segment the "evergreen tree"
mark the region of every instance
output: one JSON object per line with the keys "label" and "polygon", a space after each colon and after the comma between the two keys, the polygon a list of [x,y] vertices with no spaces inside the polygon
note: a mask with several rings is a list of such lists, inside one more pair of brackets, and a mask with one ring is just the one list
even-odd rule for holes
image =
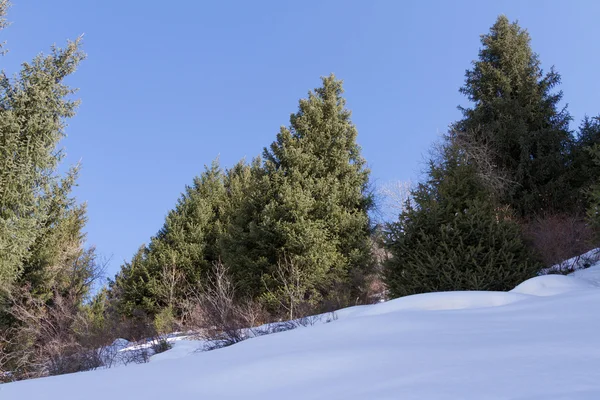
{"label": "evergreen tree", "polygon": [[520,228],[507,211],[495,205],[492,195],[486,190],[478,176],[476,167],[460,149],[446,142],[439,160],[431,162],[427,181],[419,185],[412,195],[398,221],[389,225],[387,243],[391,256],[385,265],[385,279],[392,297],[435,291],[466,290],[509,290],[524,280],[535,275],[540,266],[524,244]]}
{"label": "evergreen tree", "polygon": [[[589,204],[588,203],[587,214],[588,220],[595,231],[596,235],[594,245],[597,245],[600,238],[600,180],[597,174],[593,183],[586,192]],[[591,160],[595,164],[596,168],[600,168],[600,143],[597,143],[587,148],[589,152]]]}
{"label": "evergreen tree", "polygon": [[[71,98],[75,91],[63,83],[85,57],[78,40],[63,48],[53,47],[51,55],[38,55],[31,63],[23,63],[19,73],[10,78],[3,70],[0,76],[0,333],[3,356],[0,362],[0,371],[10,371],[11,379],[57,373],[59,369],[51,369],[72,355],[78,345],[75,341],[75,322],[100,272],[93,248],[86,249],[83,229],[86,222],[86,204],[77,204],[71,192],[76,182],[79,167],[75,166],[62,176],[57,170],[65,155],[58,146],[65,133],[67,119],[74,116],[78,103]],[[3,17],[8,5],[8,1],[0,1],[0,28],[6,25]]]}
{"label": "evergreen tree", "polygon": [[152,269],[158,272],[170,264],[175,264],[177,268],[183,275],[184,281],[196,285],[208,272],[212,264],[218,260],[220,256],[218,244],[223,228],[222,218],[225,199],[225,192],[222,172],[216,160],[198,177],[194,179],[192,186],[186,188],[185,192],[179,200],[175,208],[168,214],[164,225],[150,243],[148,258]]}
{"label": "evergreen tree", "polygon": [[157,298],[152,288],[152,275],[148,268],[147,257],[148,250],[146,246],[142,245],[130,261],[121,266],[120,270],[112,281],[109,282],[109,297],[115,304],[118,314],[128,318],[152,315],[156,314],[160,308],[157,303]]}
{"label": "evergreen tree", "polygon": [[362,279],[372,266],[369,237],[370,227],[368,212],[371,206],[371,197],[367,191],[369,173],[356,142],[357,131],[350,119],[350,112],[345,107],[341,82],[332,75],[323,79],[323,86],[309,93],[309,97],[300,101],[298,112],[291,116],[289,128],[282,127],[275,142],[264,153],[264,167],[270,183],[271,194],[261,216],[262,228],[272,236],[268,239],[276,251],[266,257],[271,263],[270,270],[265,271],[267,284],[276,266],[286,259],[302,269],[306,278],[303,283],[306,296],[316,299],[331,297],[333,288],[339,285],[346,285],[348,294],[356,296]]}
{"label": "evergreen tree", "polygon": [[227,192],[225,232],[220,241],[222,260],[232,274],[239,297],[253,299],[260,295],[265,289],[262,278],[264,273],[269,270],[269,266],[277,262],[275,255],[278,246],[275,234],[267,229],[262,219],[263,213],[269,198],[273,195],[271,183],[262,166],[262,160],[257,157],[250,164],[240,161],[232,168],[226,171],[225,186]]}
{"label": "evergreen tree", "polygon": [[[70,193],[76,182],[79,166],[73,167],[63,178],[56,171],[63,157],[63,152],[57,146],[65,134],[66,120],[74,115],[78,102],[70,98],[75,91],[64,84],[64,79],[75,71],[80,62],[85,58],[78,41],[71,42],[63,49],[54,46],[50,55],[39,55],[30,63],[24,63],[19,74],[10,79],[4,71],[0,75],[0,288],[5,296],[9,295],[14,286],[28,286],[33,294],[48,302],[56,292],[77,291],[79,301],[83,301],[97,272],[93,249],[84,250],[85,236],[82,231],[86,221],[85,205],[78,205]],[[0,5],[0,14],[4,16],[8,3],[4,0]],[[0,26],[6,26],[3,19]]]}
{"label": "evergreen tree", "polygon": [[596,183],[597,178],[600,174],[600,166],[596,161],[593,149],[595,145],[600,145],[600,116],[592,118],[586,116],[580,125],[578,135],[572,151],[571,181],[572,190],[580,194],[584,193],[591,185]]}
{"label": "evergreen tree", "polygon": [[64,136],[65,120],[74,115],[77,102],[68,98],[74,91],[61,82],[74,71],[85,55],[79,50],[79,41],[70,43],[65,49],[53,48],[52,55],[36,57],[32,63],[24,63],[19,75],[11,80],[3,71],[0,75],[0,286],[7,288],[24,272],[24,262],[29,258],[32,246],[51,230],[56,229],[53,220],[60,207],[70,207],[69,202],[57,203],[57,197],[73,185],[73,178],[67,177],[62,188],[56,170],[63,156],[57,145]]}
{"label": "evergreen tree", "polygon": [[480,161],[494,166],[496,173],[505,176],[510,182],[502,196],[502,202],[508,204],[523,216],[547,210],[565,210],[572,206],[571,193],[565,173],[568,165],[568,152],[573,138],[567,127],[571,118],[566,109],[557,109],[563,93],[552,91],[560,82],[560,75],[552,69],[545,75],[541,69],[538,55],[531,50],[529,34],[516,23],[510,23],[505,16],[500,16],[488,34],[482,36],[481,41],[483,46],[479,53],[479,59],[473,63],[473,69],[467,71],[465,85],[460,89],[475,105],[471,108],[462,108],[464,118],[455,125],[455,129],[467,143],[478,148],[485,148],[490,159]]}
{"label": "evergreen tree", "polygon": [[168,213],[163,226],[155,236],[151,238],[149,245],[141,247],[130,263],[125,264],[111,285],[112,296],[117,300],[119,312],[129,317],[141,312],[144,316],[154,316],[165,308],[171,308],[175,314],[181,314],[179,306],[190,290],[201,285],[213,263],[220,259],[219,241],[223,230],[222,220],[225,197],[225,191],[222,171],[216,161],[199,176],[195,178],[192,185],[187,187],[177,203],[176,207]]}

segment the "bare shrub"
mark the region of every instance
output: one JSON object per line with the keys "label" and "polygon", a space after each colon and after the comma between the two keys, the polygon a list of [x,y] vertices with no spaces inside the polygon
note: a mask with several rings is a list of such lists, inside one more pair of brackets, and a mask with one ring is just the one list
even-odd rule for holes
{"label": "bare shrub", "polygon": [[172,344],[168,342],[167,337],[165,336],[159,336],[152,341],[152,345],[151,347],[155,355],[169,350],[172,348]]}
{"label": "bare shrub", "polygon": [[[263,296],[263,301],[274,306],[286,314],[285,318],[291,321],[295,319],[304,317],[312,313],[315,309],[320,296],[313,290],[308,289],[308,276],[298,261],[284,254],[279,260],[273,273],[268,277],[272,284],[268,284],[265,279],[264,284],[267,291]],[[329,294],[333,295],[340,292],[336,290],[331,290]],[[272,289],[274,285],[277,289]]]}
{"label": "bare shrub", "polygon": [[[549,215],[540,216],[525,225],[525,230],[527,238],[531,241],[533,247],[546,266],[551,266],[570,262],[568,260],[578,256],[589,250],[592,246],[590,245],[593,235],[593,231],[583,218],[571,215],[559,214],[547,214]],[[571,269],[566,264],[559,269]]]}
{"label": "bare shrub", "polygon": [[236,299],[236,289],[230,278],[228,268],[220,262],[216,262],[213,266],[212,271],[205,286],[188,296],[191,300],[187,306],[189,310],[186,325],[196,331],[199,338],[207,340],[203,350],[210,350],[225,347],[247,339],[254,335],[250,328],[263,323],[267,317],[263,308],[255,302],[244,302]]}
{"label": "bare shrub", "polygon": [[149,362],[151,354],[147,347],[141,347],[126,351],[122,351],[118,352],[115,361],[115,365],[120,364],[125,365],[132,364],[140,364]]}
{"label": "bare shrub", "polygon": [[61,374],[93,369],[100,367],[102,363],[97,353],[92,349],[85,348],[79,341],[76,333],[73,328],[79,324],[84,317],[78,310],[78,299],[70,293],[62,293],[55,291],[50,303],[32,295],[28,285],[11,294],[11,306],[8,312],[15,322],[12,326],[1,333],[2,345],[0,351],[0,369],[5,375],[10,370],[10,380],[15,380]]}
{"label": "bare shrub", "polygon": [[113,339],[122,338],[132,342],[136,342],[146,338],[155,336],[156,332],[152,318],[143,310],[135,310],[132,318],[122,319],[116,315],[111,315],[111,325],[108,329],[108,333]]}
{"label": "bare shrub", "polygon": [[81,306],[80,293],[73,291],[63,292],[56,290],[50,299],[46,300],[33,295],[27,285],[18,290],[14,289],[9,295],[10,306],[6,311],[13,322],[9,326],[0,332],[0,382],[4,382],[84,371],[124,364],[148,362],[152,351],[146,345],[124,351],[116,343],[115,338],[126,337],[130,340],[135,341],[154,335],[150,322],[143,318],[132,320],[122,320],[106,309],[100,325],[89,312],[89,308]]}
{"label": "bare shrub", "polygon": [[388,292],[387,287],[383,281],[381,273],[378,272],[368,276],[367,279],[367,285],[366,290],[364,295],[365,299],[364,304],[373,304],[381,302],[387,300]]}
{"label": "bare shrub", "polygon": [[460,149],[467,162],[472,163],[476,166],[479,181],[492,193],[501,198],[512,189],[517,186],[517,182],[510,175],[506,169],[496,163],[498,159],[496,152],[490,144],[486,142],[483,138],[489,136],[480,128],[476,128],[465,132],[455,129],[450,132],[448,138],[451,144]]}
{"label": "bare shrub", "polygon": [[305,292],[302,285],[303,281],[302,273],[296,264],[287,260],[280,262],[275,274],[282,288],[277,293],[277,297],[280,306],[291,320],[274,322],[269,322],[270,316],[260,303],[252,301],[243,301],[236,298],[236,289],[231,280],[226,266],[219,262],[214,264],[211,275],[207,279],[207,284],[201,289],[189,296],[187,305],[183,308],[186,314],[186,326],[193,329],[198,337],[206,341],[201,350],[207,351],[228,346],[250,338],[291,330],[301,326],[310,326],[320,322],[329,322],[338,318],[334,313],[312,316],[308,314],[315,309],[305,298]]}
{"label": "bare shrub", "polygon": [[306,316],[298,319],[292,322],[296,324],[297,326],[301,326],[305,327],[312,326],[322,321],[322,316],[320,315],[313,315],[309,316]]}
{"label": "bare shrub", "polygon": [[396,220],[400,214],[404,211],[408,200],[410,199],[413,186],[412,182],[408,181],[391,181],[380,186],[377,191],[377,195],[379,198],[379,212],[383,221],[383,222]]}
{"label": "bare shrub", "polygon": [[274,322],[250,329],[251,337],[257,337],[277,333],[292,330],[297,328],[299,326],[293,321],[282,321],[278,322]]}

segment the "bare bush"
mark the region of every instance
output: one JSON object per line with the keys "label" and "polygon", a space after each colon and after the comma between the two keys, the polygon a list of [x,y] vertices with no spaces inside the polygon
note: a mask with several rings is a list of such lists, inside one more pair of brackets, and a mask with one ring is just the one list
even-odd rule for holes
{"label": "bare bush", "polygon": [[158,354],[169,350],[172,348],[172,344],[168,342],[167,337],[162,335],[158,337],[153,339],[152,343],[151,348],[152,349],[154,354]]}
{"label": "bare bush", "polygon": [[479,181],[492,193],[501,198],[516,186],[517,182],[512,178],[507,170],[495,162],[498,158],[496,153],[493,149],[493,146],[486,142],[483,138],[489,136],[479,128],[464,132],[457,130],[452,130],[449,134],[448,138],[451,144],[460,149],[467,162],[472,163],[476,166]]}
{"label": "bare bush", "polygon": [[134,349],[125,351],[121,351],[116,354],[114,365],[123,364],[121,365],[136,364],[141,364],[149,362],[151,354],[147,347],[141,347]]}
{"label": "bare bush", "polygon": [[195,330],[199,338],[207,340],[203,350],[210,350],[228,346],[247,339],[255,334],[249,329],[264,322],[266,315],[264,310],[259,304],[252,302],[242,302],[236,299],[236,289],[230,278],[228,268],[220,262],[216,262],[205,286],[188,296],[191,300],[187,307],[188,311],[187,326]]}
{"label": "bare bush", "polygon": [[74,295],[55,292],[50,302],[44,301],[31,295],[28,285],[11,294],[11,306],[8,313],[16,322],[2,333],[2,343],[0,359],[0,371],[6,373],[10,371],[10,379],[15,380],[61,374],[93,369],[97,368],[103,364],[94,350],[85,348],[79,341],[73,327],[78,325],[84,316],[78,312],[78,301]]}
{"label": "bare bush", "polygon": [[274,322],[253,328],[249,329],[252,337],[257,337],[296,329],[299,326],[293,321],[282,321],[278,322]]}
{"label": "bare bush", "polygon": [[272,289],[265,281],[265,285],[267,292],[268,300],[277,303],[280,308],[286,311],[288,320],[308,315],[313,308],[309,298],[307,298],[307,278],[306,274],[298,263],[291,257],[283,255],[278,262],[271,278],[277,286],[277,289]]}
{"label": "bare bush", "polygon": [[338,317],[335,311],[331,311],[323,314],[320,314],[303,317],[296,320],[292,321],[296,326],[300,326],[304,327],[313,326],[319,323],[329,323],[338,319]]}
{"label": "bare bush", "polygon": [[379,201],[380,207],[380,212],[383,218],[383,221],[392,221],[397,219],[399,215],[403,212],[409,199],[410,199],[413,186],[412,182],[408,181],[392,181],[381,185],[377,191],[377,194],[380,199]]}
{"label": "bare bush", "polygon": [[294,329],[300,326],[309,326],[321,322],[329,322],[338,318],[334,313],[312,316],[308,314],[313,309],[304,297],[305,293],[302,284],[302,273],[296,264],[288,260],[279,264],[275,274],[282,288],[277,294],[277,298],[290,320],[269,323],[270,316],[261,304],[253,301],[241,301],[236,296],[236,289],[231,280],[227,267],[219,262],[215,263],[204,287],[189,295],[187,304],[182,308],[186,314],[186,326],[196,332],[196,336],[206,341],[200,350],[207,351],[228,346],[250,338]]}
{"label": "bare bush", "polygon": [[[549,214],[544,216],[540,216],[525,225],[526,236],[531,242],[534,249],[539,255],[546,266],[551,266],[569,262],[569,260],[586,252],[592,247],[590,243],[593,236],[593,231],[583,218],[571,215],[559,214]],[[569,270],[569,266],[565,265],[562,269]]]}

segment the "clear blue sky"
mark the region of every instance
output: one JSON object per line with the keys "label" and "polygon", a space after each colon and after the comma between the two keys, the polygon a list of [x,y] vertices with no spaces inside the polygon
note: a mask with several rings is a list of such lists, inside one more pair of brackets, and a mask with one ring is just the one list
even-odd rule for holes
{"label": "clear blue sky", "polygon": [[80,88],[81,108],[68,127],[68,137],[62,144],[68,153],[67,164],[82,160],[83,167],[76,196],[89,204],[88,240],[103,257],[113,257],[107,274],[112,276],[124,260],[128,258],[156,232],[186,184],[218,155],[224,168],[243,158],[257,156],[274,138],[280,125],[288,124],[289,114],[297,110],[297,100],[319,84],[319,77],[333,72],[345,81],[346,95],[375,184],[416,178],[429,145],[460,115],[455,106],[466,102],[458,92],[466,69],[477,55],[480,34],[487,32],[501,12],[528,29],[546,70],[554,64],[563,77],[562,89],[576,125],[585,114],[600,114],[599,1],[301,1],[150,1],[15,0],[8,18],[14,23],[1,34],[11,52],[2,61],[9,72],[38,53],[85,32],[84,48],[89,57],[68,83]]}

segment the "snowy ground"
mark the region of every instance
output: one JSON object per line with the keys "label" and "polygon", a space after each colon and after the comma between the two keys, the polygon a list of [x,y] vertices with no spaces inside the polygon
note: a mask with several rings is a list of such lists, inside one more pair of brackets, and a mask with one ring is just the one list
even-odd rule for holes
{"label": "snowy ground", "polygon": [[448,292],[411,296],[375,305],[350,308],[338,311],[337,321],[251,339],[227,348],[203,353],[194,353],[197,341],[177,340],[173,349],[153,357],[150,363],[0,385],[0,400],[43,399],[72,400],[169,399],[287,399],[336,399],[469,400],[498,399],[533,400],[600,400],[600,263],[570,276],[554,275],[538,277],[523,283],[510,292]]}

